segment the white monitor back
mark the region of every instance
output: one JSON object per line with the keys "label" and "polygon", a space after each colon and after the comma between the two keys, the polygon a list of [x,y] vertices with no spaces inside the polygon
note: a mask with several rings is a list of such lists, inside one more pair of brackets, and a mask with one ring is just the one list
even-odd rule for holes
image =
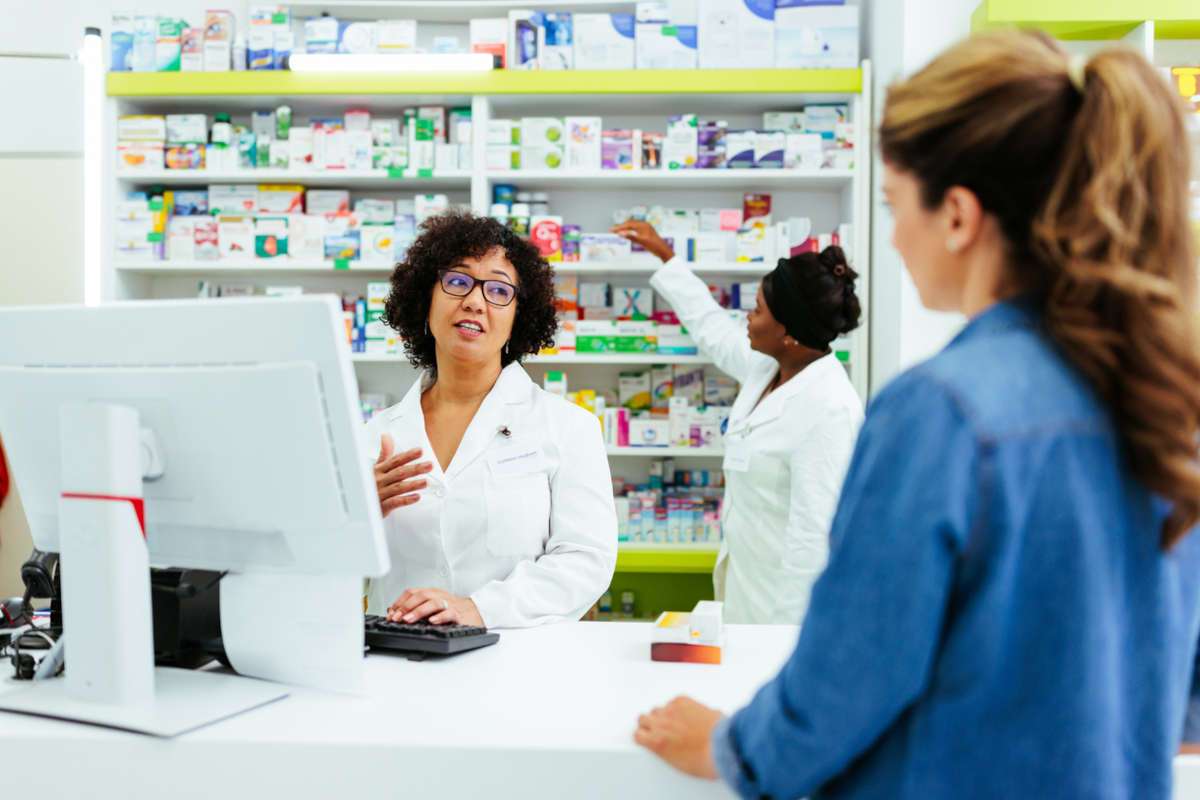
{"label": "white monitor back", "polygon": [[157,437],[165,468],[162,478],[144,484],[147,541],[152,563],[182,567],[318,574],[381,575],[389,569],[370,458],[363,448],[357,386],[347,350],[340,306],[333,297],[124,302],[95,308],[47,307],[0,310],[0,430],[38,549],[57,551],[60,482],[58,410],[62,403],[99,401],[124,404],[139,410],[142,426]]}

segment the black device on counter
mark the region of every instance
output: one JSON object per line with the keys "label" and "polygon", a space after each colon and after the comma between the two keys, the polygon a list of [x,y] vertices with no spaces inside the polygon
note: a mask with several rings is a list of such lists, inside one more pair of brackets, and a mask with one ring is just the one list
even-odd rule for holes
{"label": "black device on counter", "polygon": [[500,634],[488,632],[484,627],[449,624],[435,624],[425,621],[413,623],[396,623],[376,615],[366,615],[364,623],[366,644],[374,650],[394,651],[406,654],[413,660],[420,660],[429,655],[450,655],[491,645],[498,641]]}
{"label": "black device on counter", "polygon": [[220,614],[220,581],[224,573],[201,570],[166,568],[152,568],[150,576],[155,660],[156,665],[193,669],[201,667],[215,659],[229,667],[221,639]]}
{"label": "black device on counter", "polygon": [[[224,573],[201,570],[151,568],[150,575],[155,665],[193,669],[201,667],[215,659],[229,666],[221,641],[219,583]],[[49,627],[30,630],[14,641],[0,641],[0,649],[5,649],[18,678],[31,678],[39,656],[48,650],[65,628],[61,596],[61,565],[57,554],[34,550],[22,566],[21,576],[26,588],[23,605],[28,615],[32,606],[32,597],[50,599],[51,618]]]}

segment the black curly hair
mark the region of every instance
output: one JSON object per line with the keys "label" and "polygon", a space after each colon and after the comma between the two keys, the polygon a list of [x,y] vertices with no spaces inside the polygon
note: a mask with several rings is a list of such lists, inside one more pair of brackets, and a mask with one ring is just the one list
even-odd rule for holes
{"label": "black curly hair", "polygon": [[805,346],[823,352],[835,338],[855,330],[860,325],[861,305],[855,290],[856,272],[848,265],[843,249],[833,244],[819,253],[808,252],[779,261],[776,269],[763,279],[764,297],[772,314],[785,328],[789,335]]}
{"label": "black curly hair", "polygon": [[494,219],[477,216],[465,211],[451,211],[430,218],[421,225],[421,233],[408,250],[404,260],[397,265],[390,279],[391,287],[382,320],[400,335],[408,359],[413,366],[436,372],[435,340],[426,327],[433,293],[439,279],[439,272],[467,258],[480,258],[499,247],[517,271],[517,306],[511,336],[501,362],[503,368],[553,344],[557,327],[552,269],[533,245]]}

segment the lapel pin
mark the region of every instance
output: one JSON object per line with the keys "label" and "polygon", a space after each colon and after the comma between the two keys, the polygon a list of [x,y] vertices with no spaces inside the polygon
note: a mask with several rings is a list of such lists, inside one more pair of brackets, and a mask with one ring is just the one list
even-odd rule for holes
{"label": "lapel pin", "polygon": [[507,425],[502,425],[499,429],[499,433],[506,438],[511,438],[512,434],[511,431]]}

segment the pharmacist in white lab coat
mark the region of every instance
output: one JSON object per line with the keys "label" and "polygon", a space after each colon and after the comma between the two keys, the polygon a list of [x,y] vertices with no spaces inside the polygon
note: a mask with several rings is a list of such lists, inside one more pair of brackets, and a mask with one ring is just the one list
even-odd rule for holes
{"label": "pharmacist in white lab coat", "polygon": [[610,472],[598,419],[582,409],[548,393],[533,383],[518,361],[551,341],[556,326],[551,271],[534,246],[493,220],[454,211],[430,220],[394,274],[384,319],[401,334],[409,360],[426,371],[400,403],[377,414],[367,426],[368,446],[379,452],[375,472],[392,566],[390,573],[369,583],[368,610],[397,620],[512,628],[580,618],[609,586],[616,560],[616,521]]}
{"label": "pharmacist in white lab coat", "polygon": [[705,283],[673,255],[671,249],[646,222],[627,222],[614,229],[666,261],[651,279],[652,287],[667,299],[703,353],[742,384],[724,433],[726,489],[722,517],[724,539],[714,573],[715,596],[724,602],[727,622],[796,624],[803,619],[812,587],[827,562],[829,528],[863,415],[863,405],[829,343],[858,326],[860,306],[853,287],[856,276],[837,247],[784,260],[763,281],[745,328],[713,299]]}

